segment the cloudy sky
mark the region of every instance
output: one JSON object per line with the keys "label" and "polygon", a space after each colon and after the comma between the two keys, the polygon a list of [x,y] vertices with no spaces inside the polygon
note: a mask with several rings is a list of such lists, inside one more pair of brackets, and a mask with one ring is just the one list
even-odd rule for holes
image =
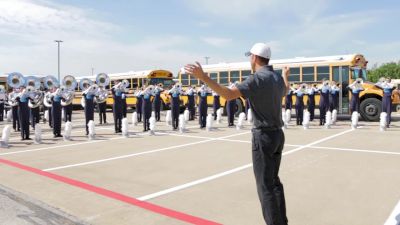
{"label": "cloudy sky", "polygon": [[246,61],[243,53],[255,42],[266,42],[272,47],[272,57],[276,59],[305,56],[318,56],[357,53],[363,53],[371,64],[400,60],[400,2],[396,0],[366,1],[320,0],[146,0],[0,0],[0,74],[16,71],[26,74],[57,74],[57,47],[53,40],[60,39],[64,41],[61,46],[61,75],[70,74],[78,76],[90,75],[93,67],[96,73],[104,72],[111,73],[157,68],[168,69],[176,73],[183,64],[197,60],[204,63],[206,55],[210,57],[210,63]]}

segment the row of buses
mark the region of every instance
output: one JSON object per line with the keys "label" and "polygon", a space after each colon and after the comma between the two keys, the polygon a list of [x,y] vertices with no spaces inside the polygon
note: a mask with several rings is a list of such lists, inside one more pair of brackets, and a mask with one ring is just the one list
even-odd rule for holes
{"label": "row of buses", "polygon": [[[295,87],[300,84],[305,83],[312,85],[316,84],[320,85],[322,80],[326,80],[335,81],[340,84],[341,91],[339,98],[339,106],[338,113],[343,114],[349,114],[349,103],[351,95],[346,87],[356,79],[361,77],[364,81],[363,85],[365,90],[360,95],[361,102],[360,109],[360,114],[365,120],[374,121],[379,120],[379,115],[381,111],[382,97],[382,91],[374,86],[374,84],[367,81],[367,61],[362,54],[353,54],[349,55],[343,55],[322,57],[304,58],[297,58],[277,60],[271,60],[269,64],[273,65],[275,71],[280,74],[287,65],[290,69],[289,81],[293,83]],[[155,85],[162,83],[165,90],[167,90],[176,82],[180,82],[184,89],[190,86],[201,87],[201,82],[193,76],[180,72],[174,77],[172,72],[165,70],[148,70],[144,71],[110,74],[109,75],[111,82],[109,86],[110,90],[116,80],[128,80],[130,84],[127,99],[128,106],[135,108],[136,100],[133,93],[140,87],[144,85]],[[251,67],[249,62],[243,62],[239,63],[223,63],[203,66],[204,71],[214,80],[220,84],[228,86],[230,82],[242,81],[252,74]],[[170,99],[166,92],[161,95],[163,109],[169,108]],[[237,109],[237,113],[243,112],[245,106],[245,100],[241,98],[236,100]],[[76,95],[73,103],[76,107],[80,107],[81,92],[77,86]],[[399,96],[394,94],[392,99],[395,107],[400,104]],[[113,100],[111,94],[107,100],[107,104],[111,107]],[[0,84],[5,85],[6,75],[0,78]],[[182,105],[186,105],[187,97],[181,96]],[[226,100],[220,97],[221,106],[225,107]],[[95,80],[95,76],[88,77],[77,77],[77,81],[83,78],[87,78]],[[208,99],[208,104],[212,105],[213,99],[211,95]],[[316,103],[318,104],[320,96],[316,95]]]}

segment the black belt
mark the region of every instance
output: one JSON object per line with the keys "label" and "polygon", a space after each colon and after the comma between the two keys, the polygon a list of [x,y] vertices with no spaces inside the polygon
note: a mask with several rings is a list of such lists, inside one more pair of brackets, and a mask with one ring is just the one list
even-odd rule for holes
{"label": "black belt", "polygon": [[258,128],[252,128],[252,131],[261,131],[265,132],[272,131],[278,131],[282,129],[281,127],[260,127]]}

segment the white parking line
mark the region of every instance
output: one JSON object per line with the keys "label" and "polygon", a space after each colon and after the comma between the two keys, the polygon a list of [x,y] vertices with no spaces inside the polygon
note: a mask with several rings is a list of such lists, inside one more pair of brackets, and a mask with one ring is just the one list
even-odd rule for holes
{"label": "white parking line", "polygon": [[[200,179],[184,184],[170,188],[154,193],[140,197],[137,199],[144,201],[148,200],[164,195],[184,189],[197,185],[213,180],[244,170],[250,168],[253,164],[251,163],[223,172],[210,176]],[[347,130],[331,136],[330,136],[300,147],[294,149],[283,153],[281,154],[284,156],[294,153],[300,150],[311,146],[336,137],[347,133],[353,131],[351,130]]]}
{"label": "white parking line", "polygon": [[384,224],[385,225],[400,225],[400,200],[395,207],[391,214]]}
{"label": "white parking line", "polygon": [[[98,160],[91,161],[80,163],[62,166],[51,168],[43,169],[43,171],[51,171],[69,168],[81,166],[89,165],[106,162],[115,160],[128,158],[143,155],[155,153],[183,147],[200,144],[210,142],[216,140],[214,139],[207,140],[209,139],[206,140],[178,145],[162,148],[147,151],[136,153],[124,155]],[[247,134],[250,132],[244,132],[242,133],[234,134],[222,137],[220,138],[226,138]]]}
{"label": "white parking line", "polygon": [[344,148],[326,147],[314,146],[309,148],[320,149],[332,150],[339,151],[346,151],[355,152],[372,153],[381,154],[396,155],[400,155],[400,152],[388,151],[380,151],[372,150],[356,149]]}

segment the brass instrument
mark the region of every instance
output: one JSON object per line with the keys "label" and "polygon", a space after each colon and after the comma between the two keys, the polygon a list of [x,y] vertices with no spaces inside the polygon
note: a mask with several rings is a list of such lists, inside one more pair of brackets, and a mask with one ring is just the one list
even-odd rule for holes
{"label": "brass instrument", "polygon": [[22,74],[17,72],[12,72],[14,73],[10,73],[7,78],[7,82],[8,86],[9,86],[14,89],[19,88],[25,85],[25,79]]}
{"label": "brass instrument", "polygon": [[53,76],[49,75],[44,78],[44,87],[49,90],[53,90],[51,89],[55,88],[59,87],[59,81]]}
{"label": "brass instrument", "polygon": [[96,82],[99,88],[98,89],[95,98],[95,102],[98,104],[105,103],[108,97],[108,90],[105,88],[110,84],[110,80],[109,76],[105,73],[101,73],[96,76]]}
{"label": "brass instrument", "polygon": [[77,86],[77,82],[75,78],[71,75],[68,75],[64,77],[62,81],[62,85],[60,88],[61,94],[63,98],[61,101],[61,105],[63,106],[67,106],[71,104],[74,98],[75,93],[75,89]]}
{"label": "brass instrument", "polygon": [[357,78],[355,81],[355,85],[354,86],[359,89],[360,89],[364,88],[362,87],[363,83],[363,79],[361,78]]}
{"label": "brass instrument", "polygon": [[110,80],[109,76],[105,73],[101,73],[96,76],[96,84],[101,87],[105,87],[109,85],[110,84]]}

